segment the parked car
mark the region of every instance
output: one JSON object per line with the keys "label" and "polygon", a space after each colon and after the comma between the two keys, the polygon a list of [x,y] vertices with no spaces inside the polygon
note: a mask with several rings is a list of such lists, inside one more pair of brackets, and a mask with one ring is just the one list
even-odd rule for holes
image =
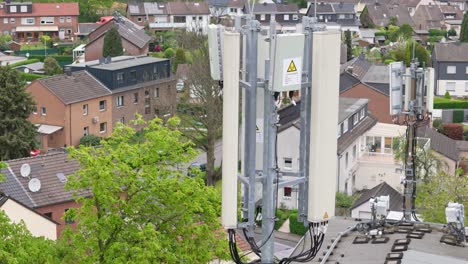
{"label": "parked car", "polygon": [[198,169],[202,172],[206,172],[206,163],[202,163],[194,162],[188,167],[187,172],[187,176],[191,177],[195,177],[196,175],[194,171],[192,170],[197,169]]}

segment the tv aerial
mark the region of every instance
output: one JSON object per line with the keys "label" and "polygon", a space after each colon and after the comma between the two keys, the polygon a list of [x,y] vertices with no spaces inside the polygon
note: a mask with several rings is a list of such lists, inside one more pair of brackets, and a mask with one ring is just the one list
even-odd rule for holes
{"label": "tv aerial", "polygon": [[33,178],[29,181],[28,186],[29,190],[34,193],[39,191],[41,188],[41,184],[40,180],[36,178]]}
{"label": "tv aerial", "polygon": [[23,163],[20,169],[21,176],[25,178],[29,177],[29,176],[31,172],[31,168],[29,164],[27,163],[24,164]]}

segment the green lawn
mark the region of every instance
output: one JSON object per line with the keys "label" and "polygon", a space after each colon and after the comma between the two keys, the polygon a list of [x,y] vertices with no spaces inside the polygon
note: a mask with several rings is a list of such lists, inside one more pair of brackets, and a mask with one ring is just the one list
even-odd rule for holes
{"label": "green lawn", "polygon": [[34,42],[36,43],[31,43],[28,45],[29,44],[24,44],[21,48],[22,51],[33,50],[44,50],[44,44],[40,42]]}

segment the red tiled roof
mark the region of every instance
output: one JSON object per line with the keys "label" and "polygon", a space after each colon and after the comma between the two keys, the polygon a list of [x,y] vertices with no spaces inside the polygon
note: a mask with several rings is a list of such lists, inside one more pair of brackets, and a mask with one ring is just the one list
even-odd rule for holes
{"label": "red tiled roof", "polygon": [[0,17],[23,17],[46,16],[79,16],[79,8],[78,3],[32,3],[32,13],[14,13],[8,14],[6,11],[7,5],[0,9]]}

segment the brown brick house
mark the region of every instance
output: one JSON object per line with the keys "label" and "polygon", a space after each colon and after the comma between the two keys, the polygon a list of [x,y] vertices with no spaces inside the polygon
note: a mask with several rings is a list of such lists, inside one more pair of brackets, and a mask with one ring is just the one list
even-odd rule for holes
{"label": "brown brick house", "polygon": [[85,48],[85,61],[96,60],[103,57],[102,53],[103,49],[105,33],[113,27],[117,28],[122,40],[122,44],[124,51],[124,55],[131,55],[135,56],[148,54],[148,48],[151,37],[147,35],[142,27],[137,25],[125,17],[119,15],[104,24],[103,24],[90,33],[89,34],[89,41]]}
{"label": "brown brick house", "polygon": [[38,130],[41,135],[42,151],[47,152],[48,148],[57,148],[72,145],[76,146],[83,135],[90,134],[105,137],[110,135],[114,126],[118,122],[127,123],[134,119],[136,113],[141,114],[144,120],[150,120],[157,116],[163,118],[168,117],[175,113],[177,92],[176,87],[176,80],[171,74],[169,60],[150,57],[139,57],[123,56],[112,59],[116,61],[101,62],[97,61],[70,65],[67,73],[53,77],[36,80],[27,87],[27,91],[31,93],[37,104],[36,110],[30,117],[31,122],[38,126]]}
{"label": "brown brick house", "polygon": [[87,134],[92,134],[103,137],[109,136],[112,129],[111,98],[111,91],[93,77],[92,75],[85,71],[71,73],[36,80],[27,87],[27,91],[32,95],[37,104],[35,112],[30,117],[31,122],[37,125],[40,134],[41,150],[47,152],[48,148],[58,148],[66,146],[77,145],[82,137]]}
{"label": "brown brick house", "polygon": [[[64,189],[68,176],[74,174],[79,168],[78,161],[69,159],[67,154],[63,152],[57,152],[52,154],[42,155],[35,157],[5,161],[9,167],[0,171],[5,176],[6,180],[0,184],[0,191],[12,197],[33,210],[50,218],[58,223],[57,228],[57,237],[59,237],[63,229],[68,225],[74,226],[75,224],[71,222],[67,222],[62,218],[67,209],[80,207],[78,203],[74,202],[73,191],[68,191]],[[38,191],[31,191],[28,186],[29,181],[33,178],[40,180],[40,187]],[[32,171],[28,177],[22,177],[20,169],[23,164],[28,164]],[[85,191],[79,194],[88,196],[91,192]]]}
{"label": "brown brick house", "polygon": [[12,35],[14,40],[20,42],[33,41],[39,41],[41,36],[45,34],[54,37],[58,37],[61,39],[69,39],[71,40],[78,28],[78,24],[79,8],[78,3],[42,3],[20,2],[8,2],[0,4],[0,33],[7,35]]}

